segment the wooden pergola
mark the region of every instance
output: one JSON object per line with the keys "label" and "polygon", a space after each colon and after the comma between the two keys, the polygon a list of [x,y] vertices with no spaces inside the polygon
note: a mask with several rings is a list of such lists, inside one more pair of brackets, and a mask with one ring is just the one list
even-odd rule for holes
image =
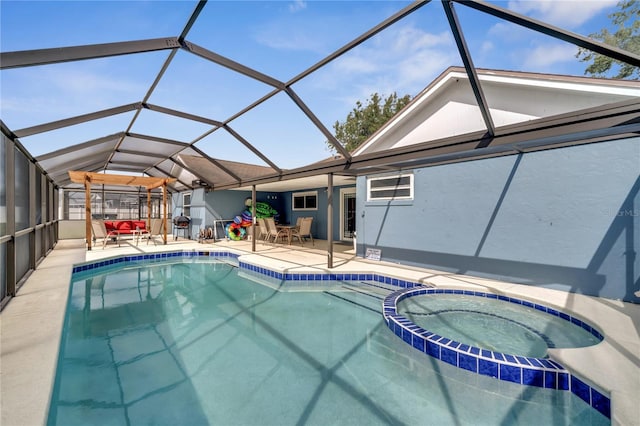
{"label": "wooden pergola", "polygon": [[167,212],[168,208],[167,203],[167,185],[177,180],[173,178],[142,177],[122,175],[106,174],[83,171],[68,171],[69,175],[72,182],[84,184],[85,190],[85,217],[87,249],[91,251],[92,245],[92,227],[91,222],[92,218],[91,207],[91,185],[114,185],[144,187],[147,189],[147,206],[148,208],[147,227],[150,228],[151,216],[151,190],[161,187],[163,196],[164,227],[163,238],[164,244],[167,244]]}

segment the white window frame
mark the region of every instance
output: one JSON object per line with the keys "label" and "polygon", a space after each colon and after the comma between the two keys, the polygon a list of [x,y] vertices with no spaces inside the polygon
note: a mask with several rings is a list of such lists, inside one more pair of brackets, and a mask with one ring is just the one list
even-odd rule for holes
{"label": "white window frame", "polygon": [[[414,196],[414,177],[413,173],[403,173],[403,174],[372,177],[367,177],[367,201],[377,201],[400,200],[413,200]],[[384,190],[409,189],[409,196],[382,197],[376,197],[372,196],[371,182],[375,181],[404,178],[405,177],[409,177],[409,184],[401,185],[397,185],[374,188],[375,191]]]}
{"label": "white window frame", "polygon": [[[183,198],[182,209],[182,215],[190,217],[190,211],[192,199],[192,192],[187,192],[182,194]],[[189,197],[188,199],[189,203],[186,203],[186,198]]]}
{"label": "white window frame", "polygon": [[[308,191],[302,192],[292,193],[291,203],[292,211],[318,211],[318,191]],[[306,207],[306,196],[315,196],[316,202],[316,206],[312,208]],[[305,197],[305,208],[295,208],[295,197]]]}

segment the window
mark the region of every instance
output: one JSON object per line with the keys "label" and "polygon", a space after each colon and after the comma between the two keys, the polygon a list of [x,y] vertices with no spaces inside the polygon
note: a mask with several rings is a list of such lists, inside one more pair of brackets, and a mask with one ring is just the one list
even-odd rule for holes
{"label": "window", "polygon": [[317,210],[317,191],[310,192],[294,193],[292,195],[292,210]]}
{"label": "window", "polygon": [[189,193],[184,193],[183,196],[183,202],[182,215],[191,217],[190,216],[191,196],[193,194]]}
{"label": "window", "polygon": [[401,175],[378,177],[373,177],[367,178],[367,201],[384,200],[413,199],[413,174],[403,174]]}

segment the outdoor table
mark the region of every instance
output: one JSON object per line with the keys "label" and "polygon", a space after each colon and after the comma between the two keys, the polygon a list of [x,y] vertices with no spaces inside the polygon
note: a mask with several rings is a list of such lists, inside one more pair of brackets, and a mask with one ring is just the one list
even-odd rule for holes
{"label": "outdoor table", "polygon": [[296,225],[286,225],[282,224],[284,225],[277,225],[277,229],[280,231],[284,231],[283,232],[287,237],[288,245],[291,245],[292,236],[292,232],[291,231],[296,228]]}

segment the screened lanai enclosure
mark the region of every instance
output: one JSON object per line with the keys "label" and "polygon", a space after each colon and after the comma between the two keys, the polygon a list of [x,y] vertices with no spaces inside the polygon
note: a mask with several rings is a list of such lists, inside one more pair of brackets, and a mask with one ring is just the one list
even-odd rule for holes
{"label": "screened lanai enclosure", "polygon": [[[630,138],[640,133],[640,100],[630,99],[540,117],[516,116],[508,126],[494,119],[494,112],[502,109],[502,100],[486,95],[477,68],[583,76],[587,64],[576,58],[580,51],[614,59],[613,76],[619,64],[640,67],[639,53],[603,43],[589,35],[611,24],[606,15],[616,11],[616,2],[587,2],[582,15],[558,6],[554,13],[531,2],[446,1],[304,2],[161,1],[141,2],[1,2],[1,24],[0,265],[1,296],[4,304],[58,241],[60,221],[85,219],[84,187],[70,180],[69,170],[176,179],[168,188],[173,194],[200,188],[215,191],[243,189],[269,190],[270,186],[320,176],[327,187],[335,178],[351,177]],[[416,96],[449,66],[463,67],[469,81],[462,87],[472,101],[464,107],[478,111],[482,124],[474,131],[419,141],[415,144],[354,155],[337,139],[335,124],[373,93]],[[124,219],[162,216],[160,189],[152,190],[150,212],[144,189],[103,185],[92,188],[91,205],[94,217]]]}

